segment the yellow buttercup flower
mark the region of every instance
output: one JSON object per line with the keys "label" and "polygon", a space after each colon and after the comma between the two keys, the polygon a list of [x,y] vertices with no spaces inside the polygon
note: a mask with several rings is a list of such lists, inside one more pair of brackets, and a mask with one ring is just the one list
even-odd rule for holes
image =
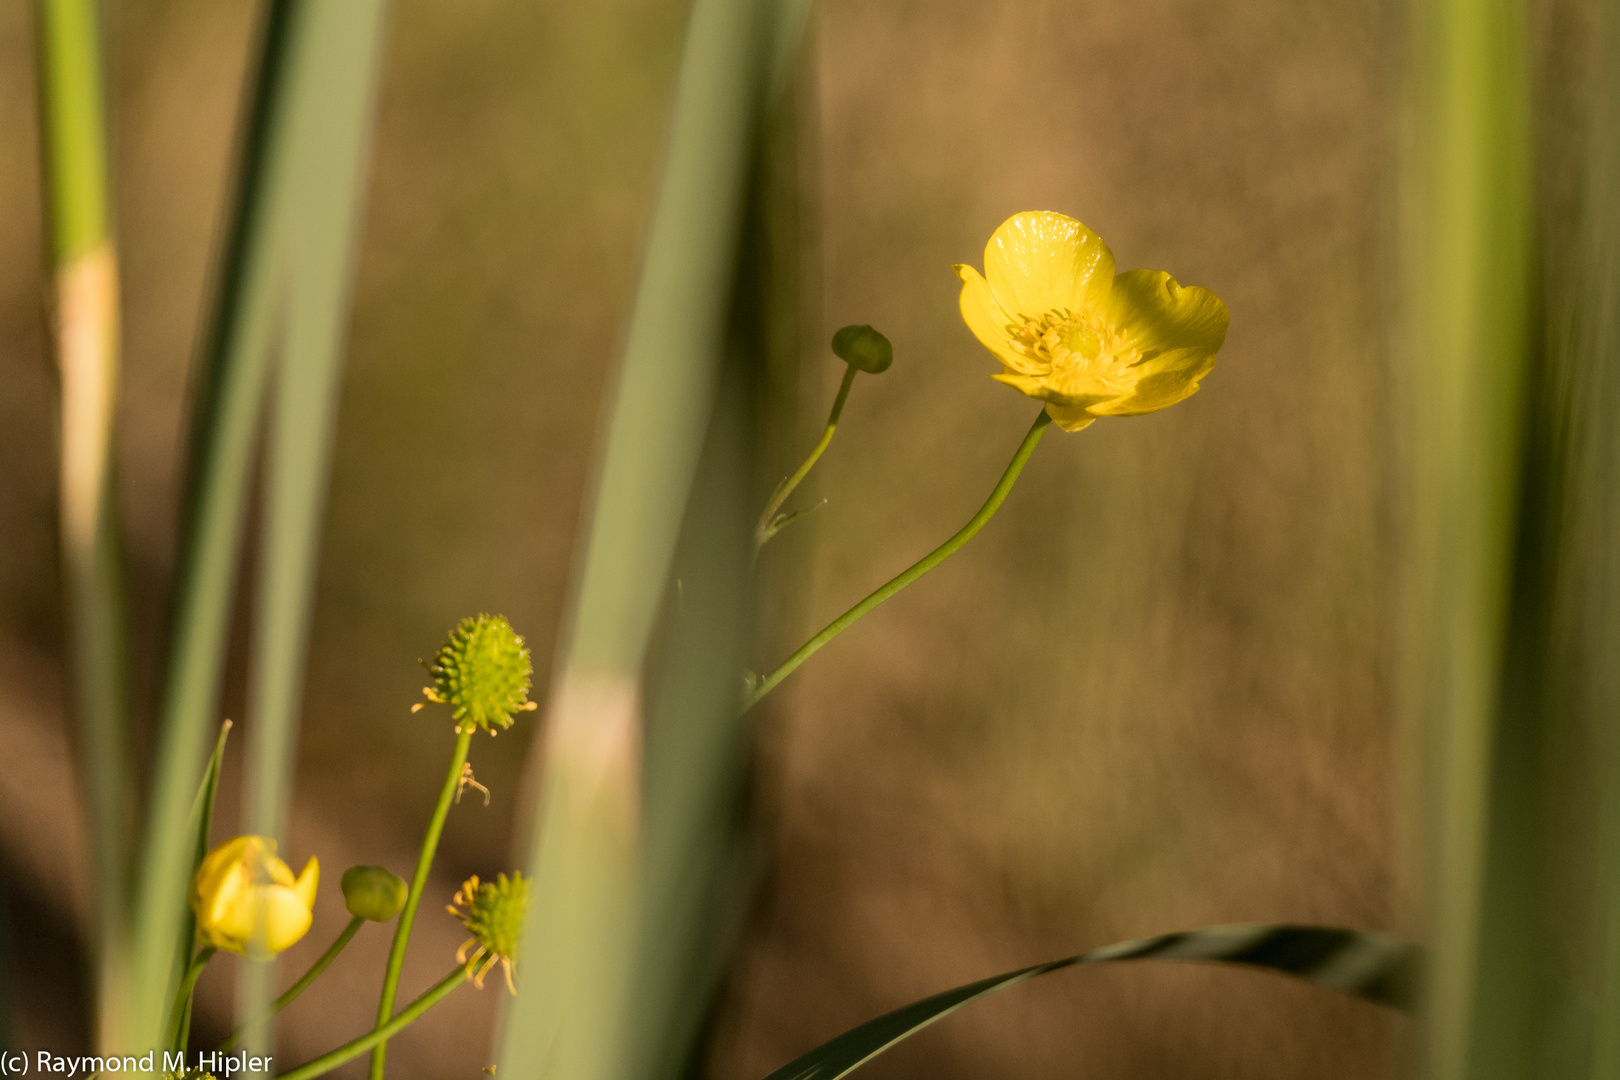
{"label": "yellow buttercup flower", "polygon": [[1197,392],[1199,380],[1212,369],[1230,322],[1226,306],[1206,288],[1180,285],[1164,271],[1134,270],[1115,275],[1113,254],[1097,235],[1077,220],[1052,212],[1022,212],[1008,219],[993,234],[984,253],[984,275],[964,264],[954,267],[963,283],[960,299],[962,316],[977,338],[1001,360],[1005,370],[993,377],[1047,403],[1046,411],[1063,430],[1078,431],[1100,416],[1139,415],[1167,407]]}
{"label": "yellow buttercup flower", "polygon": [[232,952],[272,955],[281,952],[299,940],[309,930],[319,877],[318,859],[311,857],[297,878],[276,854],[276,842],[271,838],[249,835],[227,841],[208,852],[190,883],[190,903],[196,918],[198,940],[204,945]]}

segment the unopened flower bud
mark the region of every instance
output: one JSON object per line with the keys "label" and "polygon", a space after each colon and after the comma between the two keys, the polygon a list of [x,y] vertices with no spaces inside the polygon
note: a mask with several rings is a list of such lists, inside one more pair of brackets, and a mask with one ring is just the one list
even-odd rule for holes
{"label": "unopened flower bud", "polygon": [[237,837],[214,848],[204,858],[190,884],[189,898],[196,920],[197,938],[205,945],[232,952],[274,956],[296,942],[309,930],[319,877],[319,862],[312,856],[296,879],[287,864],[277,857],[275,839],[250,835]]}
{"label": "unopened flower bud", "polygon": [[833,336],[831,346],[834,354],[859,370],[875,375],[888,369],[892,362],[892,345],[886,337],[869,325],[849,325],[838,330]]}
{"label": "unopened flower bud", "polygon": [[407,884],[402,878],[381,866],[355,865],[346,870],[341,879],[341,887],[347,909],[352,915],[373,921],[384,922],[392,919],[404,905],[409,891]]}

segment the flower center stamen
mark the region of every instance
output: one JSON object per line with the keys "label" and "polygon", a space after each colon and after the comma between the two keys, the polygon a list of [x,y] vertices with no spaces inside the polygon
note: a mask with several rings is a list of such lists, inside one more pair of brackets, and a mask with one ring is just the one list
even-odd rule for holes
{"label": "flower center stamen", "polygon": [[1072,392],[1090,395],[1112,395],[1128,393],[1136,381],[1129,369],[1142,358],[1140,350],[1132,347],[1125,334],[1094,313],[1067,309],[1052,309],[1035,319],[1020,313],[1021,322],[1007,326],[1015,344],[1024,355],[1041,369],[1038,375]]}

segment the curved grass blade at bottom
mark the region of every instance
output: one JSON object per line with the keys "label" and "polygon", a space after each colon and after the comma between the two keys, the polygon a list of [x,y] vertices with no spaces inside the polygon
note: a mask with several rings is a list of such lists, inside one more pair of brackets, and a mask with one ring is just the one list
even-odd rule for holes
{"label": "curved grass blade at bottom", "polygon": [[1053,971],[1079,965],[1152,959],[1229,963],[1280,972],[1369,1001],[1401,1009],[1412,1007],[1417,982],[1419,954],[1416,946],[1384,933],[1326,927],[1277,924],[1236,924],[1127,941],[970,983],[907,1005],[847,1031],[771,1073],[765,1080],[838,1080],[891,1047],[973,1001]]}

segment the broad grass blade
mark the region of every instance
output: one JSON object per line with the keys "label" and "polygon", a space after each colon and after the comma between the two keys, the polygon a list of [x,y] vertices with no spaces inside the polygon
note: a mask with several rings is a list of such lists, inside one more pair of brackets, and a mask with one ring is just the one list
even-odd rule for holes
{"label": "broad grass blade", "polygon": [[506,1075],[594,1080],[620,1076],[627,1053],[627,998],[636,934],[641,842],[641,676],[711,416],[733,308],[736,268],[769,43],[768,5],[748,0],[696,0],[691,12],[676,93],[668,152],[582,540],[583,553],[571,603],[571,627],[560,648],[538,753],[541,779],[527,866],[533,877],[518,998],[505,1010],[498,1069]]}
{"label": "broad grass blade", "polygon": [[1521,1],[1423,0],[1413,8],[1411,129],[1408,133],[1404,376],[1397,388],[1410,459],[1406,709],[1422,742],[1415,784],[1429,838],[1421,859],[1430,876],[1430,934],[1435,955],[1427,1012],[1427,1062],[1432,1080],[1460,1080],[1495,1062],[1514,1061],[1515,1027],[1489,1021],[1487,1004],[1507,974],[1492,965],[1499,943],[1485,937],[1488,851],[1494,816],[1506,808],[1492,779],[1501,719],[1503,665],[1512,603],[1530,353],[1532,255],[1527,11]]}

